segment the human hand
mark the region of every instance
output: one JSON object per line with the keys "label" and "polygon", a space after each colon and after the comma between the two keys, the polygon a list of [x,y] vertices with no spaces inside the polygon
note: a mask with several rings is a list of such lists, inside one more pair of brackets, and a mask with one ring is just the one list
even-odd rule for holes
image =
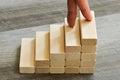
{"label": "human hand", "polygon": [[90,21],[91,19],[92,21],[92,19],[89,6],[87,0],[67,0],[67,5],[68,9],[67,20],[70,27],[73,27],[74,26],[77,15],[77,7],[78,5],[83,15],[86,19]]}

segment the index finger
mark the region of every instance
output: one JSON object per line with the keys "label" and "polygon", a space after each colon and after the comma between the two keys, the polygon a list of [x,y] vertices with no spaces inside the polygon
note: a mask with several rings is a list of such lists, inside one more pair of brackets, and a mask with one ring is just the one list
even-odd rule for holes
{"label": "index finger", "polygon": [[88,3],[88,1],[86,0],[76,0],[79,7],[84,17],[88,20],[92,20],[92,15],[91,17],[90,9]]}
{"label": "index finger", "polygon": [[77,5],[76,0],[67,0],[67,5],[68,9],[67,20],[70,27],[73,27],[74,26],[77,14]]}

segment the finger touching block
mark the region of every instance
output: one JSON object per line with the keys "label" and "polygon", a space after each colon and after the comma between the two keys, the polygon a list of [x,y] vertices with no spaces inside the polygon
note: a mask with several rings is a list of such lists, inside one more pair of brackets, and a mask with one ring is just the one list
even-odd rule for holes
{"label": "finger touching block", "polygon": [[96,27],[95,18],[94,11],[91,11],[92,17],[93,19],[91,21],[87,21],[83,16],[80,11],[80,25],[81,35],[81,39],[82,45],[96,45],[97,43],[97,34]]}
{"label": "finger touching block", "polygon": [[80,38],[79,24],[79,19],[77,18],[75,22],[75,24],[73,28],[69,27],[68,23],[67,22],[67,18],[65,18],[65,43],[66,49],[66,53],[72,52],[76,53],[74,52],[80,52],[81,51]]}

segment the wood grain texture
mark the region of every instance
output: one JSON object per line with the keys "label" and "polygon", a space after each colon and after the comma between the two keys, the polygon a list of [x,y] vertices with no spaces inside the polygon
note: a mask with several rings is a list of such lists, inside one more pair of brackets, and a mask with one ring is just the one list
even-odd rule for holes
{"label": "wood grain texture", "polygon": [[69,68],[70,67],[65,67],[65,73],[68,74],[75,74],[76,72],[76,74],[80,73],[80,68],[79,67],[75,67]]}
{"label": "wood grain texture", "polygon": [[64,30],[63,25],[59,24],[51,24],[50,27],[50,55],[51,65],[49,66],[54,67],[64,67],[65,65],[65,54],[64,43],[65,45],[64,40]]}
{"label": "wood grain texture", "polygon": [[81,65],[80,60],[66,60],[65,62],[65,66],[68,67],[72,68],[75,67],[79,67]]}
{"label": "wood grain texture", "polygon": [[43,74],[47,73],[46,74],[50,73],[50,68],[36,68],[35,71],[35,73]]}
{"label": "wood grain texture", "polygon": [[94,67],[96,63],[96,60],[91,61],[93,60],[89,61],[91,60],[81,60],[81,65],[79,66],[84,67]]}
{"label": "wood grain texture", "polygon": [[80,74],[93,74],[94,72],[94,67],[81,67],[80,70]]}
{"label": "wood grain texture", "polygon": [[69,27],[67,20],[67,18],[65,18],[65,39],[66,53],[65,57],[66,59],[65,66],[68,67],[79,67],[80,65],[80,55],[81,49],[80,38],[79,23],[79,19],[77,18],[75,22],[75,24],[73,28]]}
{"label": "wood grain texture", "polygon": [[82,43],[80,44],[85,45],[96,45],[97,43],[97,33],[96,29],[95,16],[94,11],[91,11],[92,17],[93,19],[91,21],[87,21],[83,16],[80,11],[80,23],[81,37],[81,41]]}
{"label": "wood grain texture", "polygon": [[63,74],[65,71],[64,67],[51,67],[50,69],[50,73],[53,74]]}
{"label": "wood grain texture", "polygon": [[22,38],[21,48],[20,59],[20,63],[19,67],[20,73],[34,73],[35,71],[35,57],[34,59],[35,55],[35,39],[33,38]]}
{"label": "wood grain texture", "polygon": [[95,49],[97,48],[95,44],[95,46],[86,45],[82,45],[81,52],[84,53],[94,53],[98,50]]}
{"label": "wood grain texture", "polygon": [[81,57],[80,53],[80,51],[78,54],[74,53],[72,53],[68,54],[70,53],[66,54],[65,65],[67,67],[79,67],[80,65],[80,55]]}
{"label": "wood grain texture", "polygon": [[49,43],[49,32],[47,31],[38,31],[40,32],[36,32],[36,56],[35,54],[36,58],[35,56],[36,66],[38,68],[49,68],[50,61],[49,60],[50,51],[49,48],[50,50]]}
{"label": "wood grain texture", "polygon": [[96,60],[96,53],[82,53],[81,56],[81,60],[84,61],[89,60],[87,61],[92,61]]}
{"label": "wood grain texture", "polygon": [[65,43],[66,49],[66,53],[67,53],[71,52],[69,53],[73,52],[75,53],[76,52],[80,52],[81,51],[80,38],[79,24],[79,19],[77,18],[75,22],[75,24],[73,28],[69,27],[68,23],[67,22],[67,18],[65,18]]}

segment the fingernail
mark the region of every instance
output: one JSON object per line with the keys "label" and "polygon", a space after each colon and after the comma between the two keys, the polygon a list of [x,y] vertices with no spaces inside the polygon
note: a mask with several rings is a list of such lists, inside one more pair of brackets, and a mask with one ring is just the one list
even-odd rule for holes
{"label": "fingernail", "polygon": [[67,18],[68,23],[69,27],[73,28],[75,23],[76,16],[71,16],[70,14]]}

